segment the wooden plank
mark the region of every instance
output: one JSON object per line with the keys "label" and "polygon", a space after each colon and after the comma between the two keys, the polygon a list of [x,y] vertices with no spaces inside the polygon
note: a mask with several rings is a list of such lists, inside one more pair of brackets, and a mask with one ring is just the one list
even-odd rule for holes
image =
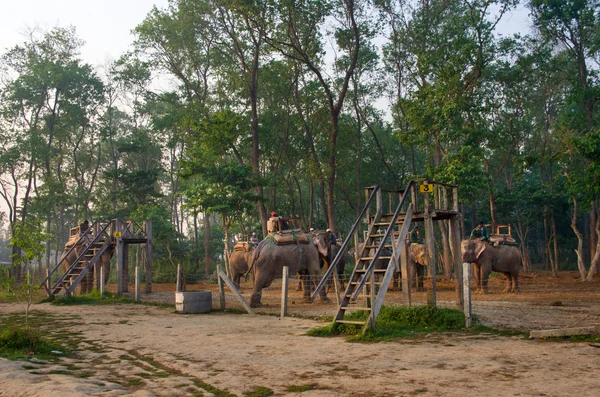
{"label": "wooden plank", "polygon": [[280,315],[282,318],[287,316],[287,312],[288,290],[288,282],[289,270],[288,266],[283,266],[282,273],[282,283],[281,306],[281,313]]}
{"label": "wooden plank", "polygon": [[145,229],[146,237],[146,242],[145,246],[146,258],[145,268],[146,272],[145,279],[145,292],[150,293],[152,289],[152,278],[153,274],[152,257],[153,253],[152,240],[153,237],[152,220],[146,220],[144,225]]}
{"label": "wooden plank", "polygon": [[437,260],[435,250],[435,239],[433,225],[433,221],[430,212],[429,194],[424,192],[424,204],[425,218],[424,222],[425,232],[425,243],[428,255],[429,263],[430,275],[432,283],[432,287],[427,292],[427,305],[436,308],[436,282]]}
{"label": "wooden plank", "polygon": [[100,266],[100,293],[103,298],[105,295],[105,291],[104,272],[104,266]]}
{"label": "wooden plank", "polygon": [[462,280],[463,286],[464,306],[463,310],[465,315],[465,323],[467,328],[471,326],[472,322],[472,315],[471,292],[470,288],[471,270],[471,263],[462,263],[463,274],[463,278]]}
{"label": "wooden plank", "polygon": [[462,264],[461,245],[459,221],[457,218],[450,220],[450,242],[453,253],[453,258],[456,281],[456,309],[462,311],[464,308],[464,291],[462,287],[462,279],[463,269]]}
{"label": "wooden plank", "polygon": [[134,299],[137,303],[139,301],[140,289],[140,276],[139,265],[136,265],[135,268],[135,286]]}
{"label": "wooden plank", "polygon": [[230,289],[231,291],[236,297],[244,307],[246,311],[250,314],[255,314],[254,310],[253,310],[243,297],[238,290],[235,285],[223,271],[219,269],[218,272],[219,278],[221,278]]}
{"label": "wooden plank", "polygon": [[539,330],[530,330],[530,338],[533,339],[538,338],[561,337],[569,336],[588,335],[600,335],[600,326],[591,326],[587,327],[583,327],[563,328],[559,329]]}
{"label": "wooden plank", "polygon": [[[124,291],[123,285],[124,283],[124,273],[123,268],[126,260],[125,255],[125,245],[123,239],[119,236],[116,241],[116,247],[117,261],[116,265],[117,269],[117,293],[121,295]],[[115,232],[122,233],[122,222],[120,219],[116,219],[115,224]]]}
{"label": "wooden plank", "polygon": [[223,280],[218,275],[222,272],[220,266],[220,262],[217,262],[217,272],[218,278],[217,276],[218,282],[220,301],[220,307],[222,311],[226,310],[226,305]]}

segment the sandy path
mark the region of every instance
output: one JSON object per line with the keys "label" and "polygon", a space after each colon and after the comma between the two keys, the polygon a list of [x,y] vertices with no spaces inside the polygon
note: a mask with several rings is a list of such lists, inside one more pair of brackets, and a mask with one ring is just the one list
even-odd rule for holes
{"label": "sandy path", "polygon": [[[33,364],[25,369],[22,362],[11,362],[0,359],[0,396],[115,396],[119,395],[162,396],[210,395],[207,384],[240,396],[258,386],[269,387],[276,395],[297,396],[397,396],[408,395],[445,396],[480,396],[486,394],[501,396],[597,396],[600,389],[600,379],[592,374],[600,365],[600,350],[585,343],[563,343],[525,340],[518,337],[500,337],[492,335],[464,336],[432,336],[421,340],[364,344],[348,343],[342,338],[313,338],[302,335],[309,329],[321,325],[313,320],[215,313],[208,315],[180,315],[168,309],[135,305],[59,307],[43,304],[34,308],[64,318],[80,314],[85,307],[86,314],[75,320],[72,329],[80,332],[93,348],[80,352],[77,358],[63,361],[68,364],[69,374],[48,374],[68,368],[63,365]],[[315,384],[313,390],[302,392],[285,392],[289,386]],[[20,309],[12,305],[0,304],[0,314]]]}

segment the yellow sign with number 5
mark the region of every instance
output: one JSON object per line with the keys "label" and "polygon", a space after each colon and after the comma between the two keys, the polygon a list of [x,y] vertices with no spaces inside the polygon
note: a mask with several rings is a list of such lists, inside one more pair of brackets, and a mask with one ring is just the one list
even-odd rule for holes
{"label": "yellow sign with number 5", "polygon": [[432,184],[421,184],[419,187],[419,191],[422,193],[432,193],[434,185]]}

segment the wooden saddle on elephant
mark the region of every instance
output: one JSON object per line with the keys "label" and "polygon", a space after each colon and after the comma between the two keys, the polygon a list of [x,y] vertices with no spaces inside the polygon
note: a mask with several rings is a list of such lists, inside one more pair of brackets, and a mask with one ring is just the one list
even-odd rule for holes
{"label": "wooden saddle on elephant", "polygon": [[298,243],[303,244],[308,244],[309,240],[307,236],[303,233],[301,229],[291,229],[277,232],[270,235],[273,239],[277,245],[296,244]]}
{"label": "wooden saddle on elephant", "polygon": [[491,245],[496,246],[502,245],[517,246],[519,245],[513,237],[512,238],[510,225],[498,225],[495,232],[490,235],[489,241]]}

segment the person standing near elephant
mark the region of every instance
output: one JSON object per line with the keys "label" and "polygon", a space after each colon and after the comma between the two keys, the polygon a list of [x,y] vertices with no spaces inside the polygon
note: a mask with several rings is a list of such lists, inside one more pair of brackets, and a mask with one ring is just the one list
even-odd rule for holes
{"label": "person standing near elephant", "polygon": [[414,243],[422,244],[422,240],[420,236],[419,226],[417,225],[415,225],[413,229],[410,232],[410,242],[411,244]]}
{"label": "person standing near elephant", "polygon": [[489,236],[490,238],[489,232],[486,225],[485,226],[484,221],[480,221],[477,227],[471,232],[470,239],[478,239],[482,241],[488,241],[489,243]]}

